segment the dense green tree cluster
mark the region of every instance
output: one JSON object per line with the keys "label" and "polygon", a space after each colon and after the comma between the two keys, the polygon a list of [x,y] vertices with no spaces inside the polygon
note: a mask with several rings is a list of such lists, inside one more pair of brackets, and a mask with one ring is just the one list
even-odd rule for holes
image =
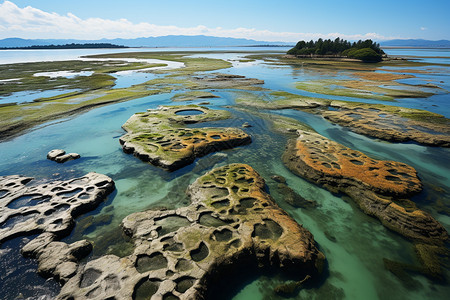
{"label": "dense green tree cluster", "polygon": [[299,41],[294,48],[290,49],[287,54],[302,56],[303,55],[316,55],[320,56],[325,55],[329,55],[346,57],[360,59],[364,61],[381,61],[382,56],[384,53],[379,44],[374,42],[370,39],[363,41],[360,40],[352,43],[346,40],[337,38],[333,41],[330,39],[325,40],[319,39],[315,42],[311,40],[310,42],[303,41]]}

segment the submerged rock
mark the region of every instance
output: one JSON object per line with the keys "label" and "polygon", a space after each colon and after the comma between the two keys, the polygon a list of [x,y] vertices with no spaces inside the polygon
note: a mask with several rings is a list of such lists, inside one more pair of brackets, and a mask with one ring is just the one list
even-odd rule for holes
{"label": "submerged rock", "polygon": [[76,153],[71,153],[65,154],[67,153],[63,150],[61,149],[55,149],[48,152],[47,157],[47,159],[58,162],[59,163],[63,163],[68,161],[73,160],[80,158],[80,155]]}
{"label": "submerged rock", "polygon": [[219,96],[213,94],[213,93],[205,91],[190,91],[183,93],[177,94],[172,97],[172,101],[179,101],[177,102],[184,101],[189,101],[201,99],[205,99],[220,98]]}
{"label": "submerged rock", "polygon": [[246,78],[245,76],[228,74],[216,73],[211,73],[206,75],[193,77],[194,82],[200,85],[205,88],[214,89],[231,89],[256,90],[262,90],[262,87],[259,86],[265,83],[263,80],[252,78]]}
{"label": "submerged rock", "polygon": [[65,282],[70,277],[74,275],[78,265],[78,261],[90,252],[92,245],[86,241],[80,241],[69,245],[57,241],[70,233],[74,225],[74,218],[83,213],[91,210],[98,206],[114,188],[114,182],[107,176],[95,173],[89,173],[82,177],[65,181],[58,181],[37,185],[32,185],[32,178],[19,176],[0,176],[0,244],[8,240],[19,236],[35,234],[41,234],[22,248],[23,256],[37,258],[39,263],[38,272],[45,276],[53,276],[61,282]]}
{"label": "submerged rock", "polygon": [[286,180],[283,176],[279,175],[275,175],[277,174],[273,175],[272,174],[271,179],[278,183],[286,184]]}
{"label": "submerged rock", "polygon": [[306,209],[313,208],[317,207],[318,205],[316,201],[306,199],[291,188],[286,184],[284,183],[279,183],[277,186],[279,192],[287,203],[296,208],[302,208]]}
{"label": "submerged rock", "polygon": [[344,126],[357,133],[393,142],[404,142],[413,141],[421,144],[433,146],[450,147],[450,121],[442,116],[437,114],[417,109],[400,108],[385,108],[381,106],[362,104],[356,104],[350,105],[344,102],[335,101],[331,103],[335,108],[335,110],[324,110],[320,112],[325,118],[334,123]]}
{"label": "submerged rock", "polygon": [[413,240],[428,243],[440,243],[448,238],[447,232],[442,225],[427,213],[417,208],[413,202],[406,198],[418,193],[423,189],[415,169],[403,163],[392,161],[375,160],[358,151],[353,150],[326,138],[318,134],[299,130],[297,139],[290,140],[283,156],[283,161],[287,167],[295,173],[315,183],[320,184],[333,192],[343,192],[350,196],[360,207],[366,213],[376,217],[387,227]]}
{"label": "submerged rock", "polygon": [[82,268],[63,287],[58,299],[106,299],[110,297],[117,299],[203,299],[208,298],[208,291],[225,276],[246,268],[263,268],[280,270],[293,279],[298,281],[308,276],[316,277],[321,271],[324,263],[324,255],[317,249],[312,234],[298,224],[274,203],[272,198],[264,192],[265,182],[249,165],[234,164],[218,168],[197,179],[188,189],[192,205],[174,210],[157,210],[135,213],[125,218],[122,223],[124,231],[134,240],[135,248],[132,255],[122,258],[113,255],[109,255],[90,261]]}
{"label": "submerged rock", "polygon": [[154,110],[149,110],[145,113],[136,113],[122,126],[128,133],[120,138],[124,152],[133,154],[142,160],[171,171],[175,170],[190,164],[198,157],[214,152],[247,144],[251,142],[251,137],[240,129],[234,128],[185,128],[187,124],[220,120],[229,118],[230,112],[221,110],[211,110],[205,107],[194,105],[185,106],[162,106]]}

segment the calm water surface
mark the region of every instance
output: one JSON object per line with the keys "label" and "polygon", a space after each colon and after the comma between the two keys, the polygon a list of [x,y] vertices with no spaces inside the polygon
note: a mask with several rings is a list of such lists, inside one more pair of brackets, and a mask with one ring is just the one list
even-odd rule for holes
{"label": "calm water surface", "polygon": [[[268,123],[260,118],[224,106],[232,105],[235,101],[233,91],[212,91],[221,98],[208,100],[211,108],[231,110],[234,118],[210,124],[212,126],[239,126],[248,121],[253,126],[244,130],[253,136],[251,145],[225,151],[226,158],[212,154],[197,160],[195,164],[170,173],[142,162],[131,155],[124,154],[117,139],[125,132],[120,127],[132,114],[161,105],[170,105],[174,93],[151,96],[98,108],[71,118],[48,123],[12,140],[0,143],[0,175],[20,174],[41,179],[68,179],[93,171],[105,174],[113,178],[116,184],[116,191],[96,210],[78,219],[80,221],[89,216],[113,215],[110,222],[84,231],[77,227],[65,241],[70,242],[83,238],[94,241],[94,250],[88,260],[109,252],[117,253],[128,245],[120,236],[120,222],[128,214],[156,206],[172,208],[185,206],[188,202],[183,192],[196,178],[216,166],[237,162],[250,164],[265,178],[270,192],[280,206],[312,233],[327,258],[328,274],[322,284],[300,291],[294,299],[447,299],[450,292],[449,286],[434,283],[419,275],[413,277],[417,282],[417,289],[409,290],[393,275],[384,268],[383,258],[409,263],[415,262],[412,244],[384,227],[376,220],[362,213],[351,200],[328,192],[294,175],[283,166],[280,158],[288,138],[271,131]],[[448,194],[450,190],[449,150],[422,146],[413,143],[393,144],[361,136],[339,126],[332,125],[321,117],[293,110],[271,112],[297,119],[310,125],[321,134],[347,146],[362,151],[375,158],[401,161],[416,167],[425,186],[425,191],[414,199],[420,207],[428,211],[450,231],[450,218],[439,212],[434,203],[438,200],[450,205]],[[36,262],[18,256],[18,249],[27,240],[15,239],[3,245],[0,252],[1,275],[0,286],[0,299],[13,299],[21,293],[27,299],[50,299],[58,293],[60,287],[52,280],[45,280],[36,275]],[[267,88],[302,93],[291,86],[296,81],[321,79],[329,76],[293,69],[289,66],[275,67],[258,61],[249,63],[233,62],[233,68],[219,71],[263,79]],[[284,299],[274,295],[273,288],[282,281],[277,275],[255,275],[235,287],[229,287],[229,300]],[[284,176],[290,186],[305,198],[317,201],[321,205],[314,209],[297,209],[286,203],[276,189],[276,183],[269,178],[275,174]],[[440,112],[450,113],[450,98],[446,93],[426,99],[402,100],[393,104],[409,107],[432,106],[427,101],[438,103]],[[47,152],[56,147],[81,154],[81,159],[63,164],[57,164],[46,159]],[[133,72],[120,82],[124,87],[143,81],[142,74]],[[242,54],[217,54],[213,57],[236,61]],[[449,86],[448,76],[441,76],[444,85]],[[270,97],[263,92],[256,92],[263,97]],[[441,187],[445,192],[438,192]]]}

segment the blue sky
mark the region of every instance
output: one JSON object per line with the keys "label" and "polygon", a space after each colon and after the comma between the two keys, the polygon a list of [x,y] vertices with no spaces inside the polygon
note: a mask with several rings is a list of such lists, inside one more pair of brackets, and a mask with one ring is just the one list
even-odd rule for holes
{"label": "blue sky", "polygon": [[91,39],[123,37],[130,38],[175,34],[192,35],[198,34],[247,38],[266,41],[296,41],[301,39],[333,38],[338,36],[349,39],[370,38],[377,40],[397,38],[450,39],[450,0],[409,1],[397,0],[358,1],[334,0],[309,1],[297,0],[258,1],[232,0],[223,1],[185,0],[158,1],[144,0],[78,0],[74,1],[38,0],[10,0],[0,2],[0,38],[14,37],[29,38],[68,38]]}

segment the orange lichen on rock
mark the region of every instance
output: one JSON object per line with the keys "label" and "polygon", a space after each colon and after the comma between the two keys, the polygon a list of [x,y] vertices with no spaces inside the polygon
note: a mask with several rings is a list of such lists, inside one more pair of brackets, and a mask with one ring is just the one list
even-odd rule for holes
{"label": "orange lichen on rock", "polygon": [[297,156],[305,162],[310,167],[322,173],[335,177],[351,178],[365,185],[370,189],[382,194],[397,195],[407,195],[420,192],[422,185],[418,177],[415,169],[403,163],[392,161],[375,160],[358,151],[346,147],[333,141],[329,140],[318,134],[306,132],[302,132],[296,142]]}
{"label": "orange lichen on rock", "polygon": [[399,162],[378,160],[371,158],[364,154],[344,146],[315,133],[298,130],[298,138],[289,141],[287,148],[283,156],[283,161],[287,167],[295,173],[315,183],[320,184],[333,192],[343,192],[350,196],[366,214],[377,217],[385,226],[413,240],[433,244],[441,244],[449,238],[446,229],[430,215],[416,207],[415,203],[404,198],[421,192],[422,185],[414,168]]}

